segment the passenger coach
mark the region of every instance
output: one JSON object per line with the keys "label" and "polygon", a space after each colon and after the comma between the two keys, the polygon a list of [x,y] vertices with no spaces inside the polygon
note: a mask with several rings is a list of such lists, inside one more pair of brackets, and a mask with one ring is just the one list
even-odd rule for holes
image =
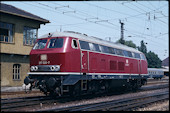
{"label": "passenger coach", "polygon": [[79,33],[70,31],[60,32],[49,33],[43,36],[38,39],[35,45],[30,53],[30,71],[28,74],[29,76],[25,78],[24,82],[26,85],[31,84],[31,88],[36,87],[38,88],[46,94],[49,93],[53,93],[61,95],[64,93],[75,94],[79,94],[83,93],[94,92],[102,90],[107,91],[114,88],[121,87],[132,89],[136,89],[140,87],[146,83],[148,75],[147,68],[147,61],[143,53],[135,49],[121,44],[117,44],[84,34]]}
{"label": "passenger coach", "polygon": [[164,77],[164,73],[163,69],[159,68],[148,68],[148,74],[150,78],[158,79],[162,79],[163,75]]}

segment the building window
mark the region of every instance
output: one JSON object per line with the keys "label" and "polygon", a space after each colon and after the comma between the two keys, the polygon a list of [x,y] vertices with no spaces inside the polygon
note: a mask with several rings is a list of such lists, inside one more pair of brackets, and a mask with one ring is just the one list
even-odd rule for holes
{"label": "building window", "polygon": [[14,64],[13,67],[13,80],[20,80],[20,76],[21,72],[20,73],[21,69],[21,65],[19,64]]}
{"label": "building window", "polygon": [[9,23],[1,22],[0,23],[0,42],[5,42],[12,43],[13,41],[13,27],[14,25]]}
{"label": "building window", "polygon": [[37,29],[29,27],[24,27],[23,38],[23,44],[26,45],[34,45],[37,38]]}

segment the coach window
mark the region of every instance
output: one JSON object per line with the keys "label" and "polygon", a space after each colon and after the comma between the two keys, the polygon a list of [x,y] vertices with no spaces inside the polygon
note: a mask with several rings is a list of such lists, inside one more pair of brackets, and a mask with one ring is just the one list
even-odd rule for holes
{"label": "coach window", "polygon": [[78,48],[76,39],[72,39],[72,48],[77,49]]}
{"label": "coach window", "polygon": [[81,49],[90,50],[89,43],[88,42],[79,40]]}

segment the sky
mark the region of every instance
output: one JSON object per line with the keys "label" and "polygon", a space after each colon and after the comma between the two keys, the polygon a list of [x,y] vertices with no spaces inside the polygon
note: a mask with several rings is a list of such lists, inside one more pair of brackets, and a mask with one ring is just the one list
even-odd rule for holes
{"label": "sky", "polygon": [[169,56],[169,7],[168,1],[163,0],[149,1],[145,1],[141,0],[133,1],[130,0],[126,1],[120,0],[122,1],[0,1],[3,3],[11,5],[41,17],[50,21],[50,23],[43,25],[41,25],[38,31],[38,37],[39,37],[50,32],[61,31],[72,31],[79,32],[85,34],[89,36],[94,36],[105,40],[109,40],[115,42],[120,39],[121,35],[121,26],[120,22],[125,24],[123,26],[124,28],[124,39],[127,41],[132,41],[137,45],[135,46],[140,46],[140,42],[143,40],[146,44],[147,52],[151,51],[158,55],[158,56],[162,61]]}

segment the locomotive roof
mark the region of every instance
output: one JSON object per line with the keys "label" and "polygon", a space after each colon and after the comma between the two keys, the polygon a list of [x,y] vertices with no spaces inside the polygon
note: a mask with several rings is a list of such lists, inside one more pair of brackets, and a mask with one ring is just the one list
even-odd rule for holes
{"label": "locomotive roof", "polygon": [[84,40],[85,41],[91,42],[103,45],[108,46],[119,49],[121,49],[134,52],[139,53],[143,53],[131,47],[129,47],[125,45],[118,43],[116,43],[108,41],[95,37],[86,35],[87,34],[82,34],[77,32],[69,31],[65,31],[63,32],[51,32],[40,37],[38,39],[46,38],[50,36],[51,37],[67,37],[65,36],[70,37],[72,37]]}

